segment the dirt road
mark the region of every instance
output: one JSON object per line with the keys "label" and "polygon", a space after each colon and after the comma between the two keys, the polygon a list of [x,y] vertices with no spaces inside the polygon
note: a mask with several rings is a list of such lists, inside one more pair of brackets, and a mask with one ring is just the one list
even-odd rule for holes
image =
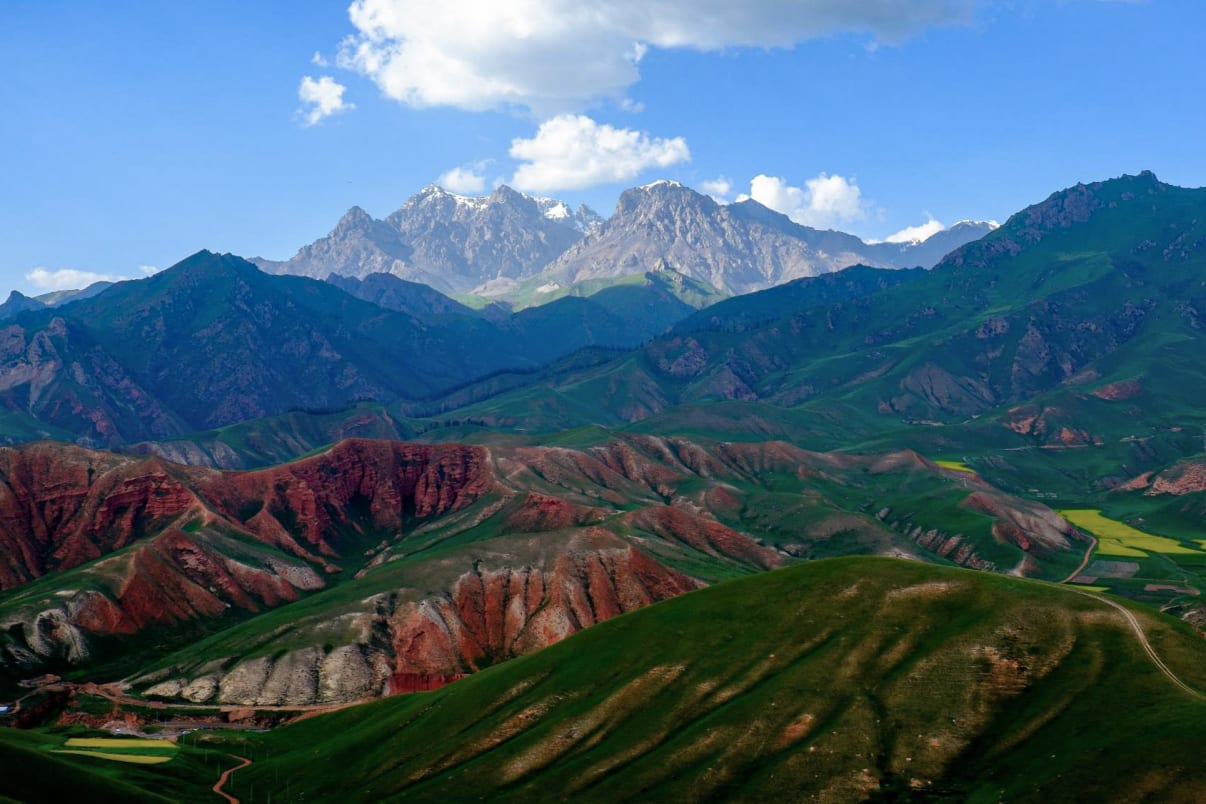
{"label": "dirt road", "polygon": [[1120,604],[1103,596],[1080,590],[1072,589],[1077,593],[1110,606],[1122,614],[1131,627],[1143,649],[1158,670],[1164,675],[1176,686],[1189,695],[1198,699],[1206,701],[1206,695],[1188,685],[1169,669],[1156,652],[1150,643],[1138,620],[1130,610]]}
{"label": "dirt road", "polygon": [[1082,573],[1086,568],[1090,562],[1092,555],[1098,544],[1098,539],[1090,534],[1083,534],[1089,536],[1091,543],[1086,552],[1080,565],[1069,575],[1058,583],[1062,584],[1066,584],[1070,582]]}
{"label": "dirt road", "polygon": [[223,789],[235,771],[248,767],[253,762],[248,758],[231,755],[236,759],[242,760],[240,764],[223,772],[213,787],[213,792],[226,799],[229,804],[240,804],[240,800],[224,791]]}

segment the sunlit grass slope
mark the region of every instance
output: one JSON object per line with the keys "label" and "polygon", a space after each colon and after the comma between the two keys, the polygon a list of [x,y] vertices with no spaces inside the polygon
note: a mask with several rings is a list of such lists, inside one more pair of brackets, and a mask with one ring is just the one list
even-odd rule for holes
{"label": "sunlit grass slope", "polygon": [[[237,775],[232,791],[246,799],[289,785],[291,795],[316,800],[706,800],[853,800],[918,793],[953,800],[1202,800],[1206,793],[1206,769],[1199,752],[1206,739],[1206,701],[1180,691],[1157,669],[1120,613],[1088,594],[1034,582],[878,557],[819,561],[717,585],[604,623],[543,651],[482,672],[434,693],[396,698],[311,719],[260,737],[205,737],[256,757],[254,765]],[[1206,689],[1206,643],[1179,622],[1135,610],[1162,661],[1192,687]]]}

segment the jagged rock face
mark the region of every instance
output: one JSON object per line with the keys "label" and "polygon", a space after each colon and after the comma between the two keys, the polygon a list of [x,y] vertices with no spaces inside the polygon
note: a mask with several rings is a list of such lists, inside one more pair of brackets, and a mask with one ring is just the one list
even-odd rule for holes
{"label": "jagged rock face", "polygon": [[613,216],[594,234],[577,243],[549,267],[548,274],[563,276],[569,281],[622,276],[664,266],[732,293],[745,293],[804,276],[814,276],[860,262],[862,241],[850,236],[826,233],[826,248],[813,246],[807,238],[823,233],[801,227],[753,202],[726,206],[680,185],[660,183],[622,193]]}
{"label": "jagged rock face", "polygon": [[288,262],[254,261],[265,271],[322,279],[331,274],[362,279],[374,273],[387,273],[403,279],[426,284],[445,292],[469,292],[481,284],[498,279],[517,280],[533,275],[600,223],[598,215],[584,206],[573,212],[566,203],[553,199],[529,197],[502,185],[487,197],[458,196],[433,185],[418,193],[383,221],[374,219],[357,206],[349,211],[329,235],[303,248]]}
{"label": "jagged rock face", "polygon": [[[55,570],[63,571],[129,546],[92,567],[101,589],[69,589],[48,603],[21,604],[4,625],[24,631],[26,652],[41,660],[60,660],[72,665],[88,657],[88,636],[131,635],[150,626],[168,626],[220,617],[230,608],[257,613],[328,585],[322,576],[339,570],[331,561],[355,550],[365,538],[401,534],[405,525],[456,511],[486,493],[493,486],[483,450],[469,447],[350,441],[314,458],[255,472],[223,473],[171,465],[157,459],[134,459],[54,444],[0,450],[0,541],[6,560],[0,567],[4,588],[13,588]],[[9,650],[6,663],[31,664]]]}
{"label": "jagged rock face", "polygon": [[324,455],[263,471],[225,473],[178,466],[156,459],[137,459],[50,443],[0,449],[0,544],[6,561],[0,564],[0,588],[9,589],[53,571],[69,569],[177,525],[196,520],[208,526],[223,525],[304,560],[340,554],[339,537],[366,531],[399,533],[407,519],[426,519],[453,511],[485,493],[491,486],[483,449],[455,446],[411,445],[387,442],[347,441]]}
{"label": "jagged rock face", "polygon": [[[535,199],[519,193],[503,185],[486,198],[465,198],[431,187],[411,199],[386,219],[414,249],[412,264],[428,275],[441,278],[446,289],[463,292],[498,278],[520,279],[532,276],[581,238],[588,221],[576,220],[565,205],[541,204]],[[561,218],[549,216],[565,211]]]}
{"label": "jagged rock face", "polygon": [[953,249],[992,231],[988,223],[964,222],[921,243],[869,243],[848,234],[805,227],[751,200],[725,206],[673,182],[662,181],[623,193],[612,218],[606,221],[584,205],[573,211],[564,201],[523,195],[504,185],[485,197],[458,196],[433,185],[420,192],[381,222],[355,206],[329,235],[301,249],[290,261],[253,260],[263,271],[324,278],[331,274],[359,278],[380,272],[432,286],[444,292],[482,292],[493,296],[510,289],[520,280],[545,272],[556,282],[627,276],[666,266],[731,293],[745,293],[801,277],[814,276],[856,264],[889,267],[929,267]]}
{"label": "jagged rock face", "polygon": [[599,230],[576,244],[547,269],[547,273],[570,281],[627,275],[665,266],[734,294],[748,293],[804,277],[813,277],[858,264],[888,268],[930,266],[951,249],[983,235],[989,226],[973,225],[947,231],[932,244],[869,244],[850,234],[804,227],[752,200],[724,205],[673,182],[660,182],[623,192],[613,216]]}
{"label": "jagged rock face", "polygon": [[260,268],[271,273],[285,273],[321,279],[332,273],[343,275],[363,276],[375,273],[404,273],[414,251],[403,239],[396,228],[373,218],[360,207],[350,209],[328,235],[303,248],[289,262],[256,261]]}
{"label": "jagged rock face", "polygon": [[446,594],[403,603],[387,595],[377,599],[364,642],[336,647],[328,652],[312,647],[239,661],[225,671],[159,682],[146,689],[146,694],[195,702],[267,706],[342,703],[374,696],[433,689],[489,665],[543,648],[597,622],[700,587],[700,583],[664,566],[605,531],[592,530],[577,537],[545,567],[477,567],[461,575]]}
{"label": "jagged rock face", "polygon": [[190,509],[201,510],[198,497],[169,472],[167,465],[155,459],[137,460],[60,444],[40,443],[22,449],[0,448],[0,589],[9,589],[56,570],[68,569],[111,552],[159,530]]}
{"label": "jagged rock face", "polygon": [[349,440],[318,458],[252,472],[211,475],[202,483],[203,494],[220,514],[238,521],[262,541],[296,555],[336,557],[347,550],[340,538],[371,533],[401,534],[405,522],[437,517],[463,507],[488,492],[493,484],[483,449],[456,445],[425,445]]}

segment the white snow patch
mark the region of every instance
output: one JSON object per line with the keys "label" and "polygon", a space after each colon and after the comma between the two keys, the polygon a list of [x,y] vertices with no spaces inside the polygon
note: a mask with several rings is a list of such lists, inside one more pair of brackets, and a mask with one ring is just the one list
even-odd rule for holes
{"label": "white snow patch", "polygon": [[572,213],[567,204],[563,202],[559,202],[543,210],[544,217],[553,220],[564,220],[570,218]]}
{"label": "white snow patch", "polygon": [[646,190],[664,186],[679,188],[683,186],[680,182],[666,179],[659,179],[659,180],[640,186],[639,189]]}

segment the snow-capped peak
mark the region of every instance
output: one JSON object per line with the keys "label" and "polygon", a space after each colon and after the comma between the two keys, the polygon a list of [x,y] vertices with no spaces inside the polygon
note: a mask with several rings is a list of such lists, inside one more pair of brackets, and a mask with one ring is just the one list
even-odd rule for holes
{"label": "snow-capped peak", "polygon": [[665,179],[660,179],[650,183],[640,186],[639,189],[644,190],[652,189],[663,186],[675,188],[680,188],[684,186],[681,183],[677,181]]}
{"label": "snow-capped peak", "polygon": [[489,198],[485,196],[466,196],[453,193],[435,183],[428,185],[409,201],[408,204],[420,204],[431,198],[450,198],[460,207],[464,207],[475,210],[485,208],[489,202]]}
{"label": "snow-capped peak", "polygon": [[573,214],[569,206],[563,201],[556,199],[544,197],[534,197],[533,199],[544,217],[551,220],[565,220],[571,218]]}

